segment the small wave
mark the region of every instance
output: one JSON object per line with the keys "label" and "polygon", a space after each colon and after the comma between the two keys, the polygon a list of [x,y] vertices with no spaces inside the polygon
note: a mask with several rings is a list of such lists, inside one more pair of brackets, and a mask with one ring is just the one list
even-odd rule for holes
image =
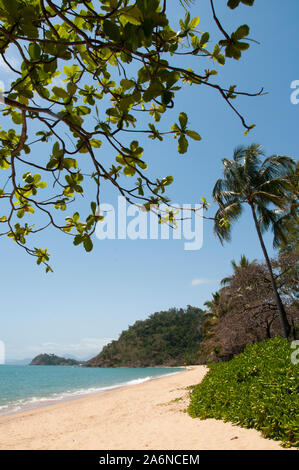
{"label": "small wave", "polygon": [[145,382],[154,378],[158,378],[159,377],[149,376],[148,377],[142,378],[131,380],[123,384],[127,386],[139,384]]}
{"label": "small wave", "polygon": [[111,385],[99,387],[82,388],[75,390],[68,390],[61,392],[54,393],[48,396],[35,396],[22,399],[0,406],[0,415],[4,415],[32,409],[37,407],[77,398],[82,396],[100,393],[127,386],[137,385],[153,379],[156,379],[180,373],[177,371],[166,374],[162,374],[157,376],[149,376],[135,379]]}

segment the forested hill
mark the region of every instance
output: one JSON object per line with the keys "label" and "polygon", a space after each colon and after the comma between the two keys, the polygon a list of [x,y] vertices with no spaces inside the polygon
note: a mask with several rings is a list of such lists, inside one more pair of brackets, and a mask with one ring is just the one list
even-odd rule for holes
{"label": "forested hill", "polygon": [[198,362],[198,352],[201,340],[201,329],[203,321],[203,310],[189,306],[185,309],[177,309],[173,308],[167,311],[162,311],[154,314],[144,321],[138,321],[126,330],[122,332],[118,340],[113,341],[104,347],[100,353],[85,364],[90,367],[139,367],[162,366],[174,366],[183,365],[184,363],[193,364]]}
{"label": "forested hill", "polygon": [[41,354],[37,356],[31,361],[30,365],[62,365],[66,366],[66,365],[70,366],[73,365],[77,365],[80,363],[77,361],[72,359],[68,359],[54,355],[55,354]]}

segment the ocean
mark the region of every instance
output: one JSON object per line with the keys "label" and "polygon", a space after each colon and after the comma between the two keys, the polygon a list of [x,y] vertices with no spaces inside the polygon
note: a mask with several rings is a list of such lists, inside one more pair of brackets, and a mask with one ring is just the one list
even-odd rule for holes
{"label": "ocean", "polygon": [[177,373],[183,369],[177,368],[89,368],[70,366],[32,366],[10,365],[0,365],[0,415],[8,414],[26,410],[56,402],[66,400],[77,398],[84,395],[95,393],[99,393],[123,386],[129,386],[167,375]]}

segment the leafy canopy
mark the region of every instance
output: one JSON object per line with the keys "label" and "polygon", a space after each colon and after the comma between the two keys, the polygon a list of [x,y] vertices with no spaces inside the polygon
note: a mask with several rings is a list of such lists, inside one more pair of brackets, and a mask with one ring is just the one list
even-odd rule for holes
{"label": "leafy canopy", "polygon": [[[187,114],[182,111],[170,129],[162,129],[162,116],[174,106],[176,94],[184,84],[211,88],[220,95],[240,119],[246,131],[252,129],[231,102],[239,95],[255,96],[245,92],[237,92],[235,84],[224,88],[215,82],[216,71],[212,64],[224,65],[227,57],[238,60],[248,47],[249,26],[243,24],[230,34],[226,32],[216,15],[214,4],[210,1],[212,14],[221,36],[213,40],[208,32],[198,30],[199,17],[192,18],[187,10],[183,10],[185,17],[179,21],[180,29],[176,30],[169,23],[166,0],[64,0],[57,2],[50,0],[0,0],[0,54],[14,77],[8,89],[3,92],[5,127],[0,133],[1,146],[0,155],[2,212],[0,219],[2,226],[1,235],[7,235],[50,270],[48,249],[28,248],[27,237],[51,226],[73,237],[74,245],[83,245],[87,252],[93,248],[91,237],[97,224],[102,218],[98,209],[100,205],[100,184],[108,182],[131,203],[139,203],[149,210],[151,206],[169,202],[165,192],[174,179],[170,175],[153,179],[146,175],[147,165],[138,136],[147,136],[158,143],[168,134],[178,140],[178,153],[183,154],[188,151],[188,139],[201,140],[201,136],[190,127]],[[67,217],[60,217],[79,196],[88,196],[89,207],[83,217],[74,209]],[[196,70],[180,67],[181,54],[191,58]],[[239,2],[228,1],[228,7],[235,8]],[[34,220],[34,213],[40,214],[38,226]],[[38,154],[30,155],[38,142]],[[185,9],[191,2],[183,1]],[[253,1],[243,3],[253,5]]]}

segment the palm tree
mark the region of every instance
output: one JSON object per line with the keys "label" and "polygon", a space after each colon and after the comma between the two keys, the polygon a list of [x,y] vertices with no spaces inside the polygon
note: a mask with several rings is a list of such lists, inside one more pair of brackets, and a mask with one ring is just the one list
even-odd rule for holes
{"label": "palm tree", "polygon": [[214,292],[216,293],[212,293],[212,300],[207,301],[203,304],[206,306],[208,310],[206,311],[204,315],[205,319],[203,326],[203,333],[205,337],[208,333],[211,327],[219,321],[219,318],[221,314],[220,300],[220,296],[221,296],[220,292]]}
{"label": "palm tree", "polygon": [[291,171],[287,177],[287,182],[289,191],[291,197],[286,202],[286,213],[281,217],[281,221],[284,226],[286,233],[286,239],[280,245],[280,253],[285,253],[290,252],[294,250],[299,250],[299,241],[298,237],[299,221],[299,211],[298,213],[299,205],[299,160],[296,167]]}
{"label": "palm tree", "polygon": [[214,292],[216,293],[212,293],[212,300],[208,301],[207,300],[204,304],[208,309],[207,315],[217,315],[217,313],[216,313],[218,310],[220,298],[220,293],[218,292]]}
{"label": "palm tree", "polygon": [[[253,260],[251,263],[249,260],[244,254],[242,254],[240,260],[238,264],[235,260],[233,260],[231,261],[232,269],[233,267],[234,275],[238,270],[239,269],[246,268],[254,264],[256,264],[256,260]],[[221,285],[226,286],[232,281],[233,277],[234,276],[228,276],[230,277],[226,277],[221,280]]]}
{"label": "palm tree", "polygon": [[288,337],[290,333],[290,327],[285,310],[278,291],[270,260],[262,236],[263,230],[272,229],[274,236],[273,244],[277,247],[284,238],[284,228],[281,222],[281,214],[285,213],[287,202],[289,198],[289,186],[287,180],[289,173],[294,170],[295,162],[291,157],[274,155],[262,161],[263,153],[261,146],[257,144],[253,144],[247,147],[239,147],[234,151],[233,160],[223,159],[223,178],[218,180],[214,186],[213,197],[219,207],[215,216],[214,230],[221,242],[230,240],[232,222],[237,221],[243,210],[244,204],[249,204],[257,233],[269,272],[279,314],[283,336]]}

